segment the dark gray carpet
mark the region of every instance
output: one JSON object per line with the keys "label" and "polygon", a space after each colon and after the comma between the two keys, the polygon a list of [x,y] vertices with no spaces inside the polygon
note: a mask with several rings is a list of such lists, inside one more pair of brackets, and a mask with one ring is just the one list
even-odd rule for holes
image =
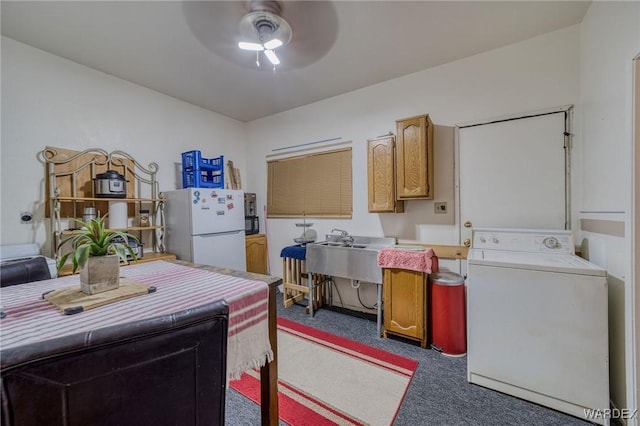
{"label": "dark gray carpet", "polygon": [[[419,365],[393,425],[480,425],[484,426],[505,425],[541,425],[590,425],[586,421],[507,395],[468,383],[466,379],[466,357],[458,358],[447,357],[432,350],[426,350],[406,341],[376,338],[376,323],[368,320],[324,309],[317,311],[313,319],[306,315],[304,306],[296,305],[286,309],[282,307],[281,296],[278,298],[278,316],[282,317],[419,361]],[[227,391],[226,424],[234,426],[260,425],[260,407],[231,389]],[[496,357],[500,354],[500,348],[496,348]]]}

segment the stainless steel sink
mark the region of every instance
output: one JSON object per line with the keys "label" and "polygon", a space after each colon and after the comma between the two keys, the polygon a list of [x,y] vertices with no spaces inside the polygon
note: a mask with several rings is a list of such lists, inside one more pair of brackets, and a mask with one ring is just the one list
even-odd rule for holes
{"label": "stainless steel sink", "polygon": [[380,249],[394,245],[396,242],[395,238],[350,236],[349,241],[344,241],[340,235],[328,234],[325,241],[306,245],[306,268],[307,272],[322,274],[331,276],[357,280],[378,284],[382,284],[382,271],[377,264],[377,254]]}
{"label": "stainless steel sink", "polygon": [[[325,241],[306,245],[306,268],[307,272],[361,281],[376,284],[377,288],[377,336],[380,337],[382,328],[382,270],[377,264],[377,254],[382,248],[393,246],[396,242],[396,238],[350,236],[344,230],[341,235],[327,234]],[[312,288],[312,275],[310,273],[308,281],[310,292]],[[310,313],[313,318],[313,304],[309,303]]]}
{"label": "stainless steel sink", "polygon": [[327,246],[335,247],[339,247],[354,248],[363,249],[367,247],[366,245],[356,244],[345,243],[341,242],[337,242],[323,241],[316,244]]}

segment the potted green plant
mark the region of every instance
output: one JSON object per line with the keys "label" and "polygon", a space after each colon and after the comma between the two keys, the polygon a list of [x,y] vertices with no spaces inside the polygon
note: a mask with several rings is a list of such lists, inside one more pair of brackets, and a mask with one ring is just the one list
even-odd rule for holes
{"label": "potted green plant", "polygon": [[62,240],[58,246],[58,250],[68,243],[72,248],[58,259],[57,265],[58,271],[64,266],[70,255],[72,260],[73,272],[80,271],[81,290],[87,294],[94,294],[119,288],[119,272],[120,260],[127,262],[127,254],[131,255],[133,259],[137,259],[136,254],[128,244],[129,239],[138,240],[135,236],[123,231],[106,229],[104,222],[105,217],[98,216],[87,222],[77,220],[81,228],[68,237]]}

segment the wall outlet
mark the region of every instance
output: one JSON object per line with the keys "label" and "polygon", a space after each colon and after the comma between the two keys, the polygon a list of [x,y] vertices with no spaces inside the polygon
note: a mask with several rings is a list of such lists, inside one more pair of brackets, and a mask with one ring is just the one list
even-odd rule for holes
{"label": "wall outlet", "polygon": [[447,203],[445,202],[435,202],[434,205],[434,209],[436,214],[443,214],[447,213]]}
{"label": "wall outlet", "polygon": [[22,224],[28,224],[32,222],[33,218],[33,213],[29,212],[21,212],[20,215],[20,220]]}

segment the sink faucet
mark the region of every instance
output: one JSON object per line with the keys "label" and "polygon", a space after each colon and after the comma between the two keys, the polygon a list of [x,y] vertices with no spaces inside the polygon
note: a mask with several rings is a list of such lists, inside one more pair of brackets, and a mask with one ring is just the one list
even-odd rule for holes
{"label": "sink faucet", "polygon": [[340,240],[346,245],[352,245],[355,239],[351,236],[349,236],[348,232],[344,230],[335,228],[330,232],[334,232],[337,231],[341,233],[341,235]]}
{"label": "sink faucet", "polygon": [[341,233],[341,237],[346,237],[348,236],[348,232],[344,230],[335,228],[331,230],[332,233],[337,231]]}

